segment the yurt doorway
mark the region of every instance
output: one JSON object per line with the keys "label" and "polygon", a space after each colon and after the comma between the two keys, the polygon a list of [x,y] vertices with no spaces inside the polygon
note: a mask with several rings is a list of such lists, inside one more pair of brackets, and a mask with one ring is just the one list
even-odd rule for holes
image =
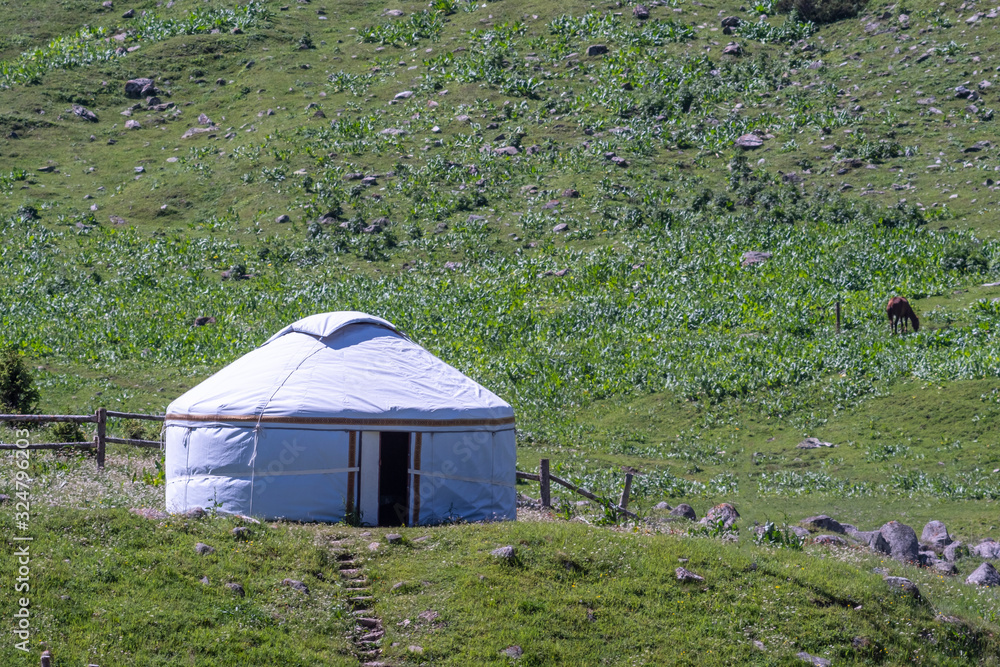
{"label": "yurt doorway", "polygon": [[406,525],[409,514],[409,481],[411,432],[362,432],[359,488],[361,520],[366,525],[397,526]]}

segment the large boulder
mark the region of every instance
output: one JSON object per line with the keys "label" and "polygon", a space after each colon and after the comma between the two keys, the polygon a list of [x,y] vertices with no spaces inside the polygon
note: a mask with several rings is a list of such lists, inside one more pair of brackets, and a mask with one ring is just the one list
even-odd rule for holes
{"label": "large boulder", "polygon": [[884,576],[883,578],[886,583],[892,588],[900,590],[904,594],[911,596],[915,598],[920,598],[920,593],[918,587],[913,582],[906,578],[894,576]]}
{"label": "large boulder", "polygon": [[913,563],[919,563],[919,545],[915,531],[909,526],[896,521],[890,521],[881,527],[880,532],[889,547],[889,554],[892,558],[902,562]]}
{"label": "large boulder", "polygon": [[697,515],[691,506],[685,503],[681,503],[670,511],[670,516],[687,519],[693,521],[697,520]]}
{"label": "large boulder", "polygon": [[872,549],[880,553],[889,554],[891,550],[889,544],[880,531],[855,531],[852,535],[855,539],[866,544]]}
{"label": "large boulder", "polygon": [[1000,585],[1000,574],[990,563],[984,562],[967,578],[966,583],[990,587],[996,586]]}
{"label": "large boulder", "polygon": [[969,555],[969,549],[965,544],[960,541],[954,541],[944,549],[943,554],[946,561],[951,562],[955,562],[960,559]]}
{"label": "large boulder", "polygon": [[952,542],[944,523],[936,520],[932,520],[925,525],[921,534],[920,541],[928,545],[935,551],[939,553]]}
{"label": "large boulder", "polygon": [[155,94],[155,89],[153,80],[149,78],[137,78],[129,80],[125,83],[125,96],[131,98],[141,98]]}
{"label": "large boulder", "polygon": [[723,522],[723,528],[728,529],[741,517],[734,506],[728,503],[722,503],[713,507],[707,512],[706,516],[701,519],[700,523],[706,525],[711,523],[713,524],[720,520]]}
{"label": "large boulder", "polygon": [[986,539],[979,544],[972,547],[970,550],[971,555],[987,559],[995,559],[1000,558],[1000,544],[991,539]]}
{"label": "large boulder", "polygon": [[799,523],[811,530],[831,532],[842,534],[847,532],[840,523],[826,515],[819,515],[804,519]]}

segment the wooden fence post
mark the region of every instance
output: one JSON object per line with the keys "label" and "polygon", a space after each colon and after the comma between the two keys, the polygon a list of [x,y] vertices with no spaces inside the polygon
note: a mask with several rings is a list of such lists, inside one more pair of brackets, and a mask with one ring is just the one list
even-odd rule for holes
{"label": "wooden fence post", "polygon": [[549,459],[543,457],[540,461],[540,497],[542,506],[547,508],[551,506],[550,487]]}
{"label": "wooden fence post", "polygon": [[838,300],[836,303],[836,333],[839,335],[841,331],[841,302]]}
{"label": "wooden fence post", "polygon": [[98,469],[103,469],[105,464],[106,442],[106,408],[100,406],[95,413],[97,424],[97,433],[96,437],[97,443],[97,463]]}
{"label": "wooden fence post", "polygon": [[630,494],[633,476],[633,473],[626,473],[625,484],[620,500],[619,507],[623,510],[627,510]]}

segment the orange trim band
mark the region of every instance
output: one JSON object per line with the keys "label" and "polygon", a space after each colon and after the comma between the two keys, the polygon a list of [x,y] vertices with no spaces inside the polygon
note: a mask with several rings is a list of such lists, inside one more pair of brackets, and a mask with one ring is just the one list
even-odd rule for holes
{"label": "orange trim band", "polygon": [[494,419],[403,419],[361,418],[357,419],[330,417],[300,417],[292,416],[218,415],[166,414],[165,421],[172,421],[273,423],[280,424],[365,426],[399,426],[436,427],[475,426],[493,426],[512,425],[516,422],[513,416]]}

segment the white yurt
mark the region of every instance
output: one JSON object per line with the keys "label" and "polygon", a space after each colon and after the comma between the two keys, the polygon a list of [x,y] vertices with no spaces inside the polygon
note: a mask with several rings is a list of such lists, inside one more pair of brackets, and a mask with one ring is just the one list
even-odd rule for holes
{"label": "white yurt", "polygon": [[384,319],[358,312],[334,312],[309,316],[282,329],[261,346],[232,363],[169,404],[165,424],[167,511],[180,512],[196,507],[273,519],[335,522],[347,519],[366,525],[417,525],[454,521],[515,520],[515,427],[513,410],[506,402],[419,346]]}

